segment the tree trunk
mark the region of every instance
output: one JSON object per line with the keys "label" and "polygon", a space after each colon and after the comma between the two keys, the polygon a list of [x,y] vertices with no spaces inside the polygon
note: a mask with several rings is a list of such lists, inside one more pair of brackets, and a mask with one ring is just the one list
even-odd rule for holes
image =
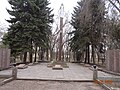
{"label": "tree trunk", "polygon": [[32,63],[32,48],[33,50],[32,44],[32,40],[31,38],[30,45],[30,50],[29,55],[30,63]]}
{"label": "tree trunk", "polygon": [[41,53],[40,57],[41,55],[41,60],[44,61],[44,50],[45,49],[41,48]]}
{"label": "tree trunk", "polygon": [[35,48],[35,55],[34,62],[36,62],[37,50],[37,45]]}
{"label": "tree trunk", "polygon": [[88,64],[90,64],[90,46],[88,44]]}
{"label": "tree trunk", "polygon": [[65,52],[64,53],[64,57],[65,59],[63,60],[68,61],[68,47],[67,45]]}
{"label": "tree trunk", "polygon": [[20,61],[23,61],[23,53],[21,53],[20,56]]}
{"label": "tree trunk", "polygon": [[85,53],[85,59],[84,63],[88,62],[87,61],[87,50],[85,51],[86,55]]}
{"label": "tree trunk", "polygon": [[98,59],[98,65],[100,61],[100,53],[99,52],[97,53]]}
{"label": "tree trunk", "polygon": [[61,58],[62,56],[61,61],[64,61],[64,51],[62,51],[62,53]]}
{"label": "tree trunk", "polygon": [[85,55],[85,59],[84,63],[87,63],[88,57],[88,46],[86,45]]}
{"label": "tree trunk", "polygon": [[73,60],[72,56],[71,52],[72,53],[69,49],[69,53],[68,51],[69,55],[68,54],[69,57],[68,58],[70,63],[72,57]]}
{"label": "tree trunk", "polygon": [[56,61],[58,61],[58,50],[57,48],[56,55]]}
{"label": "tree trunk", "polygon": [[74,50],[73,54],[73,58],[75,62],[76,60],[76,52]]}
{"label": "tree trunk", "polygon": [[54,60],[53,59],[53,50],[51,48],[50,53],[50,61]]}
{"label": "tree trunk", "polygon": [[39,61],[41,57],[40,58],[41,52],[41,47],[39,47],[38,53]]}
{"label": "tree trunk", "polygon": [[93,44],[92,47],[92,56],[93,64],[95,64],[95,50],[93,49],[95,49]]}
{"label": "tree trunk", "polygon": [[77,56],[76,60],[77,58],[77,62],[80,62],[81,56],[81,52],[79,51],[76,52],[76,58]]}
{"label": "tree trunk", "polygon": [[29,52],[29,58],[31,64],[32,62],[32,52]]}
{"label": "tree trunk", "polygon": [[27,52],[24,52],[23,63],[26,63],[27,59]]}
{"label": "tree trunk", "polygon": [[46,58],[48,62],[49,60],[49,50],[47,48],[46,53]]}

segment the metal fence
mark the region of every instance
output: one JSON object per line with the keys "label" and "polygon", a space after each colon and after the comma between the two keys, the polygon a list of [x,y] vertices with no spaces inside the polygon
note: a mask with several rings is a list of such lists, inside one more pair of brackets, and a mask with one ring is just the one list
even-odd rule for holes
{"label": "metal fence", "polygon": [[10,62],[10,49],[6,48],[0,48],[0,70],[2,70],[8,68],[9,68]]}

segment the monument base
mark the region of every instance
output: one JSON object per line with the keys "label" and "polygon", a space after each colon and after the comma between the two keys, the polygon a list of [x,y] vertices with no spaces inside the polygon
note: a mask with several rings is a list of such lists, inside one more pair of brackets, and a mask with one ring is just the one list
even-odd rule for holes
{"label": "monument base", "polygon": [[69,66],[65,63],[67,62],[61,61],[50,61],[52,62],[48,64],[47,67],[56,68],[62,68],[60,67],[65,68],[69,68]]}
{"label": "monument base", "polygon": [[51,68],[54,70],[63,70],[63,67],[60,65],[56,65]]}

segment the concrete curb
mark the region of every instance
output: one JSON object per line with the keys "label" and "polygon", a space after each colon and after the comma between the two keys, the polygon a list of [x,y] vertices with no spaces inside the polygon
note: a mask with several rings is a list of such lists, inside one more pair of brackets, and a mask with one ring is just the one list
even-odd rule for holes
{"label": "concrete curb", "polygon": [[98,79],[95,81],[99,82],[96,84],[98,84],[104,88],[106,90],[113,90],[111,88],[104,84],[99,80]]}
{"label": "concrete curb", "polygon": [[[110,74],[120,76],[120,73],[116,73],[111,71],[103,70],[102,68],[98,68],[98,71],[100,71]],[[93,71],[93,68],[91,67],[88,68]]]}
{"label": "concrete curb", "polygon": [[27,80],[40,81],[55,81],[68,82],[94,82],[94,80],[70,80],[58,79],[32,79],[20,78],[15,79],[18,80]]}
{"label": "concrete curb", "polygon": [[120,76],[120,73],[116,73],[111,71],[103,70],[102,68],[98,68],[99,71],[101,71],[111,74],[115,75]]}
{"label": "concrete curb", "polygon": [[0,75],[0,78],[8,78],[12,77],[12,75]]}
{"label": "concrete curb", "polygon": [[117,88],[109,87],[105,84],[99,80],[97,79],[98,84],[101,86],[106,90],[120,90],[120,88]]}
{"label": "concrete curb", "polygon": [[14,78],[13,77],[9,77],[11,78],[6,79],[1,82],[0,81],[0,86],[1,86],[14,80]]}

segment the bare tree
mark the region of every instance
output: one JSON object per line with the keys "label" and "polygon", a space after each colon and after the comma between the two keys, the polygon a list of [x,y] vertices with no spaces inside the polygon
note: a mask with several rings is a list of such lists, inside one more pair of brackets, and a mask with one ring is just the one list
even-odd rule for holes
{"label": "bare tree", "polygon": [[[55,29],[54,27],[55,30],[53,32],[51,38],[50,36],[51,41],[50,50],[50,60],[53,60],[53,53],[59,54],[58,53],[59,40],[60,38],[59,39],[60,30],[59,24],[61,24],[59,22],[60,18],[59,14],[56,18],[55,27],[54,25]],[[69,38],[68,37],[68,31],[69,33],[71,29],[72,29],[70,24],[69,23],[69,15],[66,15],[69,13],[65,13],[67,14],[64,16],[64,22],[62,27],[63,29],[63,36],[62,34],[63,41],[61,45],[62,45],[62,54],[63,58],[65,56],[63,54],[66,48],[66,45],[65,45],[67,42]],[[56,55],[56,60],[58,56],[59,55]]]}
{"label": "bare tree", "polygon": [[119,9],[120,3],[120,1],[118,0],[108,0],[120,13],[120,7]]}

